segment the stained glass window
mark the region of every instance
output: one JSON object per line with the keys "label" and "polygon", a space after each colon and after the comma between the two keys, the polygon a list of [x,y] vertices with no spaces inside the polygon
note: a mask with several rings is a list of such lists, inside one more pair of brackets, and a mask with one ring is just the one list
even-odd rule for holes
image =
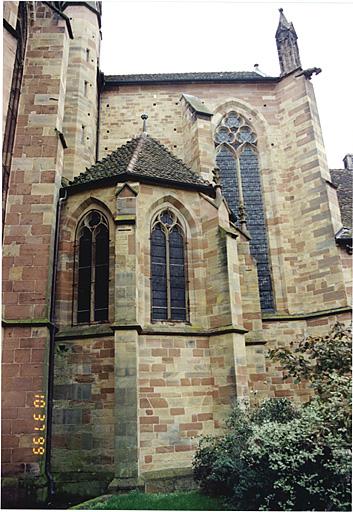
{"label": "stained glass window", "polygon": [[103,214],[97,210],[93,210],[87,214],[81,222],[77,234],[77,240],[76,244],[77,250],[77,306],[76,317],[77,323],[90,323],[104,321],[108,320],[109,271],[109,233],[107,220]]}
{"label": "stained glass window", "polygon": [[215,143],[218,148],[216,159],[219,170],[222,192],[239,226],[241,226],[242,212],[246,212],[247,228],[251,236],[250,245],[250,250],[256,262],[258,275],[260,300],[262,311],[269,312],[274,310],[274,304],[272,286],[272,282],[265,215],[259,166],[257,152],[257,135],[246,119],[238,113],[231,111],[223,117],[215,132]]}
{"label": "stained glass window", "polygon": [[157,216],[152,226],[151,241],[151,289],[152,321],[170,321],[172,320],[183,321],[187,320],[186,293],[185,245],[185,234],[179,221],[173,211],[166,209]]}

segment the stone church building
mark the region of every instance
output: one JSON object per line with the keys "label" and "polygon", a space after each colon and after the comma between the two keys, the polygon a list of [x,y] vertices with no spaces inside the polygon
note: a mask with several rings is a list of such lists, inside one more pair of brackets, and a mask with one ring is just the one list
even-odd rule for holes
{"label": "stone church building", "polygon": [[192,457],[200,434],[219,434],[234,401],[255,405],[267,397],[288,397],[301,402],[309,397],[305,385],[282,380],[281,367],[273,366],[266,357],[268,349],[289,344],[299,336],[326,333],[336,321],[350,322],[351,201],[347,185],[352,178],[352,154],[345,157],[345,169],[332,171],[328,169],[311,77],[320,69],[302,70],[295,29],[281,9],[276,37],[281,75],[266,76],[257,69],[250,71],[105,76],[100,68],[101,2],[28,2],[4,1],[3,171],[2,478],[4,500],[44,498],[60,495],[92,496],[111,491],[140,487],[149,491],[190,485]]}

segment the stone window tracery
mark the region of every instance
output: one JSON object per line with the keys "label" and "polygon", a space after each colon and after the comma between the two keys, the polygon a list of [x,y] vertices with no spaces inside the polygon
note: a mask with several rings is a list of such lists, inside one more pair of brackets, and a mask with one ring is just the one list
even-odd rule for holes
{"label": "stone window tracery", "polygon": [[108,321],[109,270],[109,229],[107,220],[103,214],[97,210],[92,210],[82,219],[77,230],[76,243],[76,262],[77,268],[75,275],[74,291],[76,291],[76,311],[74,316],[77,324]]}
{"label": "stone window tracery", "polygon": [[171,209],[167,208],[158,214],[155,218],[152,224],[151,237],[151,301],[152,321],[187,321],[187,316],[186,258],[185,251],[185,233],[181,223],[176,215]]}
{"label": "stone window tracery", "polygon": [[257,135],[245,118],[236,112],[232,111],[224,116],[215,131],[215,144],[217,148],[217,155],[216,160],[219,170],[222,192],[232,212],[237,224],[241,227],[246,226],[251,236],[250,245],[251,253],[256,260],[258,274],[261,309],[266,312],[274,311],[274,305],[271,272],[267,236],[267,231],[257,150]]}

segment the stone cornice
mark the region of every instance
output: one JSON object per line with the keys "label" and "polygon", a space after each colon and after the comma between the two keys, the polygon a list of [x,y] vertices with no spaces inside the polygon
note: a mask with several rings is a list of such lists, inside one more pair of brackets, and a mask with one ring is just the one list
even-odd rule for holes
{"label": "stone cornice", "polygon": [[51,323],[49,319],[45,318],[40,318],[38,319],[2,319],[2,326],[5,327],[26,327],[31,326],[35,327],[37,326],[52,327],[55,325]]}
{"label": "stone cornice", "polygon": [[73,326],[61,329],[57,334],[56,337],[57,340],[73,339],[90,338],[103,337],[113,336],[113,331],[110,324],[96,324],[98,325],[83,326]]}
{"label": "stone cornice", "polygon": [[307,313],[291,314],[280,314],[264,313],[262,316],[262,322],[284,321],[288,321],[303,320],[339,314],[352,311],[352,309],[349,305],[344,307],[336,308],[325,310],[311,312]]}
{"label": "stone cornice", "polygon": [[233,333],[244,334],[248,332],[244,327],[237,325],[231,325],[221,326],[217,328],[209,329],[204,329],[201,327],[194,327],[190,325],[172,325],[164,326],[160,324],[150,325],[143,327],[138,324],[99,324],[101,325],[83,326],[74,326],[61,329],[56,336],[56,340],[91,338],[113,336],[115,331],[136,331],[140,335],[152,336],[156,335],[171,336],[185,336],[210,337]]}

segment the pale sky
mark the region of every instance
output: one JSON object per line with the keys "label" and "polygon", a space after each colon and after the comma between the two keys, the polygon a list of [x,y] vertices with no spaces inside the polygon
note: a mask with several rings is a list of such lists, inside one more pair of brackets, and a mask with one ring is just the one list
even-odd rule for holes
{"label": "pale sky", "polygon": [[279,66],[274,35],[279,21],[278,7],[283,7],[287,20],[293,22],[298,36],[298,42],[303,68],[322,67],[322,73],[312,78],[317,100],[327,155],[329,168],[342,168],[345,154],[353,152],[353,73],[352,56],[353,50],[352,37],[353,1],[349,2],[280,2],[254,1],[242,2],[234,0],[103,0],[101,69],[106,74],[232,71],[252,70],[255,63],[268,75],[275,76],[279,75]]}

